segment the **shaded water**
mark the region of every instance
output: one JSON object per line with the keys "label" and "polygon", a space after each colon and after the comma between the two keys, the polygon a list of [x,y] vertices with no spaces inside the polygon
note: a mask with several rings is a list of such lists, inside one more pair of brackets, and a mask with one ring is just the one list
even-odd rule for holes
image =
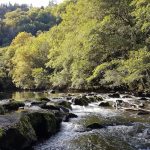
{"label": "shaded water", "polygon": [[[150,150],[150,115],[141,116],[137,116],[136,112],[125,112],[113,109],[103,108],[98,106],[98,103],[93,103],[86,107],[72,105],[73,110],[71,111],[78,116],[78,118],[69,120],[71,122],[62,122],[61,130],[56,134],[47,140],[33,147],[36,150]],[[60,97],[66,94],[59,94],[49,95],[48,93],[40,92],[16,92],[14,93],[6,93],[0,94],[0,99],[11,98],[18,100],[35,99],[41,97],[50,97],[48,98],[56,97]],[[105,125],[107,127],[100,129],[91,130],[89,131],[85,130],[85,126],[90,124],[96,122]],[[108,98],[106,94],[101,94],[105,99],[109,101],[109,100],[113,101],[115,99]],[[126,101],[132,101],[137,99],[134,97],[131,99],[123,99]],[[149,101],[148,103],[148,110],[149,108]]]}
{"label": "shaded water", "polygon": [[21,92],[0,92],[0,100],[7,99],[14,99],[18,101],[20,101],[34,99],[34,100],[42,97],[54,97],[54,96],[58,97],[60,95],[58,94],[51,94],[51,95],[46,92],[47,91],[36,92],[25,91]]}

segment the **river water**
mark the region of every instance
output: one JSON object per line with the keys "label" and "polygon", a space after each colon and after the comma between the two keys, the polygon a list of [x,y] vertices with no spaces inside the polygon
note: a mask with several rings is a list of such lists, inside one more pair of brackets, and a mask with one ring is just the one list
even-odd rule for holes
{"label": "river water", "polygon": [[[61,128],[59,132],[51,137],[47,140],[40,143],[34,146],[33,149],[38,150],[150,150],[150,115],[140,116],[137,115],[136,112],[127,112],[119,110],[104,108],[98,106],[98,103],[90,103],[88,107],[78,106],[72,105],[72,113],[78,115],[78,118],[72,119],[68,122],[62,122]],[[49,98],[61,96],[66,94],[50,95],[46,93],[42,92],[18,92],[9,94],[5,97],[5,93],[1,93],[0,97],[6,98],[13,98],[17,100],[33,99],[41,97],[49,97]],[[89,130],[85,130],[85,126],[95,122],[106,125],[106,127],[101,129]],[[107,97],[105,93],[101,95],[108,100],[114,100]],[[134,97],[131,99],[123,99],[126,101],[132,101],[137,99]],[[148,103],[148,110],[149,108],[149,101]]]}

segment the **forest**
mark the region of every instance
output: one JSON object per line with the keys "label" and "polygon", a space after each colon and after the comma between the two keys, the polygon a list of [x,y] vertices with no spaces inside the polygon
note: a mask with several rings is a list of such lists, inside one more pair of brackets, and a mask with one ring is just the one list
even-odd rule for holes
{"label": "forest", "polygon": [[96,89],[100,88],[125,90],[150,91],[150,4],[149,0],[68,0],[58,5],[52,4],[46,7],[36,8],[31,6],[14,4],[4,5],[0,5],[0,90],[16,89],[29,89],[33,90],[38,89],[48,89],[52,88],[65,89]]}

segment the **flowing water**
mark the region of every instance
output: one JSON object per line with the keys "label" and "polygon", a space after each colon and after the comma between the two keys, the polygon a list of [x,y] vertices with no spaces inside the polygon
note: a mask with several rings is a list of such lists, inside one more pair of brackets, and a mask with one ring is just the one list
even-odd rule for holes
{"label": "flowing water", "polygon": [[[100,108],[99,109],[98,104],[95,103],[91,104],[87,107],[73,106],[73,113],[77,114],[79,116],[77,119],[73,119],[69,122],[63,122],[62,125],[61,131],[52,137],[48,140],[35,146],[35,150],[150,150],[150,122],[147,117],[143,118],[137,117],[136,114],[125,113],[115,110]],[[113,124],[109,126],[109,125],[105,128],[92,130],[90,131],[84,131],[82,128],[87,124],[91,123],[96,122],[108,124]],[[130,122],[134,122],[130,124],[129,125]],[[117,124],[119,125],[114,125]]]}
{"label": "flowing water", "polygon": [[[90,106],[85,107],[72,105],[72,113],[78,115],[78,118],[72,119],[68,122],[62,122],[61,128],[59,132],[51,137],[49,139],[38,144],[33,147],[36,150],[150,150],[150,115],[140,116],[137,115],[136,112],[126,112],[119,110],[104,108],[98,106],[98,103],[92,103],[88,105]],[[29,93],[23,92],[25,93],[14,93],[8,98],[13,98],[17,100],[32,99],[45,96],[47,97],[51,97],[53,96],[43,92],[39,93],[33,92],[27,92]],[[105,125],[105,128],[90,130],[85,130],[85,126],[95,122]],[[114,100],[107,97],[105,93],[101,95],[109,101],[109,100],[113,101]],[[137,98],[133,97],[132,99],[123,99],[126,101],[132,101]],[[148,109],[149,107],[149,101],[148,103]],[[61,96],[59,95],[53,95],[56,96]]]}

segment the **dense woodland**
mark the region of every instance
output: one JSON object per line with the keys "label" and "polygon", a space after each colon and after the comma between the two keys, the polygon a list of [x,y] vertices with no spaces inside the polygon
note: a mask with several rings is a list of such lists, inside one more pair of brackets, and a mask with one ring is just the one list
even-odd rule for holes
{"label": "dense woodland", "polygon": [[150,91],[150,4],[149,0],[69,0],[57,5],[51,5],[45,8],[35,8],[24,5],[1,5],[0,8],[0,63],[0,86],[1,90],[16,87],[20,89],[48,89],[54,87],[62,89],[66,88],[79,89],[102,88],[121,89],[141,91]]}

